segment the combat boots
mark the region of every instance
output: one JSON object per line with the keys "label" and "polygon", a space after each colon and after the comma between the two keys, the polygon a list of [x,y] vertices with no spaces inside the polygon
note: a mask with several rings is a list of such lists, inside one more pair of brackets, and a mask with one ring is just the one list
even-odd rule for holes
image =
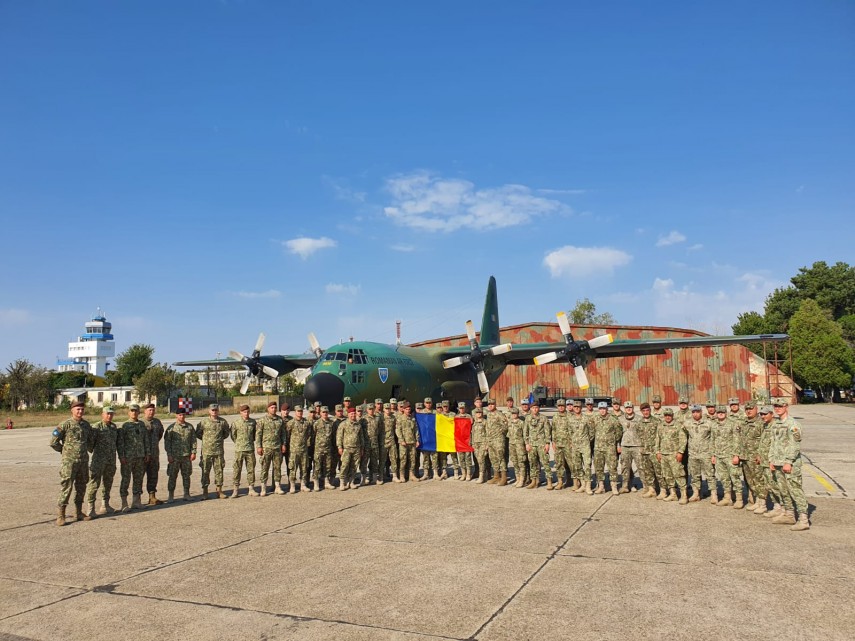
{"label": "combat boots", "polygon": [[689,502],[699,502],[700,500],[700,490],[694,486],[691,486],[692,493],[692,497],[689,499]]}
{"label": "combat boots", "polygon": [[216,491],[218,499],[223,499],[227,498],[223,491],[222,490],[222,486],[216,486]]}
{"label": "combat boots", "polygon": [[605,492],[605,486],[604,481],[598,481],[597,489],[596,489],[595,493],[598,494],[604,494]]}
{"label": "combat boots", "polygon": [[232,499],[238,498],[239,492],[239,486],[235,485],[232,492],[229,498],[234,498]]}
{"label": "combat boots", "polygon": [[75,519],[76,521],[80,521],[84,520],[84,516],[82,508],[82,503],[76,503],[75,506]]}
{"label": "combat boots", "polygon": [[591,483],[590,479],[586,479],[584,484],[581,486],[579,491],[583,491],[588,495],[593,495],[593,491],[591,487]]}
{"label": "combat boots", "polygon": [[802,531],[810,529],[810,523],[809,525],[808,515],[805,513],[801,513],[797,522],[789,528],[793,531]]}
{"label": "combat boots", "polygon": [[754,514],[764,514],[768,512],[766,502],[767,501],[763,500],[762,501],[758,500],[755,508],[753,511]]}
{"label": "combat boots", "polygon": [[715,489],[711,491],[710,502],[711,505],[717,505],[719,502],[717,492],[717,490]]}
{"label": "combat boots", "polygon": [[292,494],[297,494],[296,483],[292,481],[290,484],[290,488],[289,493]]}
{"label": "combat boots", "polygon": [[267,488],[266,483],[262,483],[260,487],[260,496],[263,497],[267,495]]}
{"label": "combat boots", "polygon": [[688,502],[687,493],[685,489],[683,489],[681,493],[680,499],[677,501],[679,505],[686,505]]}
{"label": "combat boots", "polygon": [[723,507],[729,506],[733,505],[732,495],[732,491],[726,491],[722,500],[718,501],[718,506]]}
{"label": "combat boots", "polygon": [[[625,479],[619,491],[621,494],[630,492],[631,480]],[[615,489],[615,484],[613,484],[613,493],[619,493]]]}
{"label": "combat boots", "polygon": [[663,487],[660,487],[660,491],[657,496],[654,488],[651,486],[646,494],[641,495],[644,497],[648,496],[652,498],[656,498],[658,500],[664,500],[667,498],[668,494],[667,490]]}
{"label": "combat boots", "polygon": [[150,492],[149,493],[149,499],[147,505],[150,506],[154,506],[159,505],[163,503],[164,502],[159,500],[156,498],[156,494],[154,491]]}
{"label": "combat boots", "polygon": [[203,486],[202,489],[201,500],[208,500],[208,486]]}
{"label": "combat boots", "polygon": [[767,512],[762,515],[766,518],[773,518],[778,516],[783,513],[783,507],[779,504],[774,504],[772,510]]}
{"label": "combat boots", "polygon": [[174,501],[174,490],[168,492],[167,504],[172,504]]}
{"label": "combat boots", "polygon": [[125,513],[130,511],[130,507],[129,507],[127,498],[128,497],[125,496],[121,497],[121,506],[120,508],[121,512]]}
{"label": "combat boots", "polygon": [[66,506],[59,506],[57,515],[56,524],[58,526],[64,526],[66,523]]}
{"label": "combat boots", "polygon": [[733,509],[743,509],[744,505],[744,504],[741,493],[739,493],[736,498],[736,500],[733,505]]}
{"label": "combat boots", "polygon": [[537,476],[532,476],[531,481],[527,486],[526,484],[526,489],[536,489],[539,485]]}
{"label": "combat boots", "polygon": [[182,498],[183,501],[188,502],[192,500],[191,497],[189,489],[185,489]]}
{"label": "combat boots", "polygon": [[134,495],[131,507],[133,509],[142,509],[141,496],[140,494],[134,494]]}
{"label": "combat boots", "polygon": [[499,477],[500,475],[498,471],[494,471],[492,479],[486,483],[490,484],[494,484],[498,483]]}
{"label": "combat boots", "polygon": [[795,515],[793,510],[786,510],[781,514],[771,519],[773,524],[794,525],[796,524]]}
{"label": "combat boots", "polygon": [[[107,499],[103,499],[101,507],[97,510],[97,514],[99,515],[103,515],[108,513],[107,509],[108,511],[109,504]],[[112,508],[110,508],[112,514]]]}
{"label": "combat boots", "polygon": [[500,475],[500,477],[497,483],[496,484],[500,486],[504,486],[507,485],[507,473],[506,471],[502,471]]}
{"label": "combat boots", "polygon": [[480,469],[482,470],[479,470],[479,476],[477,482],[479,484],[484,484],[486,481],[486,472],[484,469]]}
{"label": "combat boots", "polygon": [[514,487],[521,488],[525,486],[525,477],[517,474],[516,478],[516,482],[514,483]]}
{"label": "combat boots", "polygon": [[563,489],[565,485],[563,476],[559,478],[558,478],[554,488],[555,490],[559,490]]}
{"label": "combat boots", "polygon": [[93,501],[88,504],[88,513],[84,515],[84,520],[89,521],[96,518],[96,513],[95,502]]}
{"label": "combat boots", "polygon": [[275,488],[274,493],[278,495],[284,495],[285,493],[281,486],[281,484],[277,482],[278,483],[274,483]]}
{"label": "combat boots", "polygon": [[678,500],[676,495],[676,491],[672,490],[671,490],[663,500],[663,502],[674,502]]}
{"label": "combat boots", "polygon": [[573,480],[573,484],[572,491],[578,493],[582,490],[582,484],[580,479],[578,478],[574,478]]}

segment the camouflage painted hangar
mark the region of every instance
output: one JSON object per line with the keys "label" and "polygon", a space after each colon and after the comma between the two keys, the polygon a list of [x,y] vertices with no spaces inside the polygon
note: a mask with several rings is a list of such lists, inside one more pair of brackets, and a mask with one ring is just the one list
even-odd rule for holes
{"label": "camouflage painted hangar", "polygon": [[[660,394],[665,405],[676,405],[680,396],[685,395],[693,402],[706,403],[709,399],[724,404],[730,397],[738,397],[742,403],[748,400],[787,397],[794,403],[796,386],[790,377],[783,372],[791,372],[789,344],[767,345],[767,361],[740,345],[667,350],[665,354],[602,359],[591,362],[586,368],[591,388],[584,394],[576,385],[571,366],[565,363],[544,365],[509,366],[491,389],[491,394],[500,399],[510,396],[518,400],[527,396],[538,387],[547,387],[549,396],[611,396],[640,403]],[[590,339],[609,332],[617,339],[674,338],[706,336],[695,330],[663,327],[582,325],[572,327],[575,339]],[[564,342],[557,323],[529,323],[501,328],[502,342]],[[468,345],[465,334],[413,344],[426,347]]]}

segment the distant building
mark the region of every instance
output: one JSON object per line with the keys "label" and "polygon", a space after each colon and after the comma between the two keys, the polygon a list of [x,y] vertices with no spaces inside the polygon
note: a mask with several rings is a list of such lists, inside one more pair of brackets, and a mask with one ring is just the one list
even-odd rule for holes
{"label": "distant building", "polygon": [[111,331],[113,327],[102,314],[99,307],[97,314],[85,324],[84,334],[78,337],[77,341],[69,342],[67,359],[57,359],[57,371],[62,372],[75,371],[82,372],[103,378],[109,366],[107,359],[115,356],[115,345]]}
{"label": "distant building", "polygon": [[[113,387],[102,387],[70,388],[57,390],[57,405],[65,399],[73,402],[79,400],[91,406],[100,407],[105,405],[124,406],[134,403],[142,403],[145,399],[139,398],[135,386],[117,386]],[[157,403],[156,397],[152,397],[151,402]]]}

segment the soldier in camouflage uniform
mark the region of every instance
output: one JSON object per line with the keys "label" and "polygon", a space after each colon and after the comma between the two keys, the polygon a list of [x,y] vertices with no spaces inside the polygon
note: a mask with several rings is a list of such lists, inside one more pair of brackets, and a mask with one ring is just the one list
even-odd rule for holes
{"label": "soldier in camouflage uniform", "polygon": [[96,514],[111,514],[116,511],[109,505],[110,492],[116,472],[118,427],[113,421],[114,410],[112,406],[105,406],[102,411],[102,420],[92,426],[92,439],[93,445],[90,466],[89,481],[86,492],[86,501],[89,506],[88,520],[95,517],[95,501],[98,488],[102,486],[102,506]]}
{"label": "soldier in camouflage uniform", "polygon": [[596,475],[598,484],[595,493],[602,495],[605,491],[605,469],[609,469],[611,491],[614,495],[618,495],[618,482],[617,455],[621,450],[620,444],[623,433],[620,421],[614,414],[609,412],[607,402],[598,402],[598,415],[594,418],[593,423],[595,437],[594,448],[594,471]]}
{"label": "soldier in camouflage uniform", "polygon": [[744,418],[744,412],[740,406],[740,402],[738,398],[734,397],[730,397],[728,401],[729,408],[728,417],[736,420],[737,422],[743,418]]}
{"label": "soldier in camouflage uniform", "polygon": [[692,405],[688,422],[683,420],[682,424],[688,435],[689,474],[691,479],[692,495],[688,502],[699,502],[702,497],[702,477],[706,479],[708,490],[713,500],[717,500],[717,492],[714,471],[713,458],[712,425],[702,414],[702,409],[700,405]]}
{"label": "soldier in camouflage uniform", "polygon": [[226,497],[222,490],[223,482],[224,458],[224,440],[230,435],[230,428],[227,422],[219,416],[219,407],[216,403],[209,406],[209,416],[201,420],[196,429],[196,438],[202,441],[200,462],[201,472],[202,500],[207,500],[211,468],[214,472],[216,490],[218,498],[222,499]]}
{"label": "soldier in camouflage uniform", "polygon": [[630,401],[624,401],[624,413],[621,422],[623,432],[621,444],[621,453],[620,464],[622,469],[623,483],[619,493],[628,493],[631,489],[635,489],[633,483],[633,463],[639,472],[642,470],[643,464],[641,457],[640,418],[634,413],[634,404]]}
{"label": "soldier in camouflage uniform", "polygon": [[340,490],[344,491],[350,487],[355,489],[358,485],[355,480],[357,469],[357,458],[365,448],[363,424],[357,418],[356,408],[351,406],[348,410],[348,418],[339,425],[337,436],[337,446],[342,461]]}
{"label": "soldier in camouflage uniform", "polygon": [[474,452],[473,453],[478,466],[477,475],[477,483],[482,484],[486,482],[486,475],[487,473],[486,462],[488,454],[488,443],[486,427],[487,425],[484,415],[484,410],[480,407],[476,407],[473,411],[473,421],[471,437]]}
{"label": "soldier in camouflage uniform", "polygon": [[[121,480],[120,485],[121,508],[123,512],[142,508],[141,499],[143,477],[145,466],[148,461],[150,449],[149,434],[143,422],[139,420],[139,405],[133,403],[129,408],[129,421],[124,422],[119,430],[117,441],[117,450],[120,461]],[[131,505],[128,504],[128,492],[133,478],[133,499]]]}
{"label": "soldier in camouflage uniform", "polygon": [[297,493],[296,485],[298,476],[298,468],[302,477],[300,489],[311,493],[312,489],[309,485],[309,461],[308,452],[312,439],[312,431],[311,424],[303,415],[303,406],[297,405],[294,410],[296,415],[286,424],[286,432],[288,441],[289,461],[289,481],[291,494]]}
{"label": "soldier in camouflage uniform", "polygon": [[[591,444],[594,433],[594,419],[589,418],[582,410],[581,401],[573,401],[572,411],[569,415],[570,429],[570,463],[575,477],[573,492],[580,493],[593,494],[591,487]],[[607,406],[600,408],[606,410],[605,414],[598,411],[596,416],[607,415]],[[617,472],[614,467],[615,481]],[[602,481],[602,476],[597,478]]]}
{"label": "soldier in camouflage uniform", "polygon": [[[458,473],[458,480],[465,481],[471,480],[472,460],[472,452],[459,452],[455,454],[456,464],[456,469]],[[466,402],[458,402],[457,409],[457,417],[462,418],[467,418],[471,420],[473,418],[466,410]],[[471,444],[471,430],[470,432],[470,446]]]}
{"label": "soldier in camouflage uniform", "polygon": [[83,417],[85,406],[81,401],[75,401],[71,407],[71,417],[53,431],[50,443],[51,448],[62,454],[60,473],[60,488],[56,526],[64,526],[68,501],[73,487],[75,491],[76,521],[85,519],[82,509],[88,476],[88,451],[94,448],[94,439],[91,426]]}
{"label": "soldier in camouflage uniform", "polygon": [[164,502],[156,498],[159,470],[159,454],[160,448],[159,444],[164,435],[164,427],[161,421],[154,416],[156,408],[152,402],[143,407],[143,416],[142,420],[149,434],[149,442],[150,446],[149,455],[149,459],[145,466],[146,490],[149,496],[148,505],[150,506],[162,504]]}
{"label": "soldier in camouflage uniform", "polygon": [[337,440],[337,433],[338,427],[346,418],[344,415],[344,408],[343,404],[336,404],[334,409],[335,413],[333,420],[333,424],[330,439],[332,460],[330,466],[329,475],[328,479],[330,487],[334,487],[334,483],[340,463],[340,457],[336,446]]}
{"label": "soldier in camouflage uniform", "polygon": [[385,472],[387,461],[388,463],[392,481],[397,482],[403,481],[399,474],[399,467],[398,446],[396,440],[396,415],[392,410],[391,403],[384,403],[382,415],[379,418],[381,437],[380,469],[381,473],[381,485],[384,481]]}
{"label": "soldier in camouflage uniform", "polygon": [[488,483],[502,486],[507,485],[507,471],[505,453],[506,440],[508,432],[507,420],[504,415],[496,409],[495,399],[489,397],[488,402],[487,423],[487,433],[489,454],[494,476]]}
{"label": "soldier in camouflage uniform", "polygon": [[[289,476],[289,458],[287,428],[287,424],[291,419],[290,412],[291,410],[288,402],[283,402],[279,408],[279,415],[282,420],[283,428],[283,441],[285,448],[280,464],[280,475]],[[283,465],[285,469],[284,472],[281,472]]]}
{"label": "soldier in camouflage uniform", "polygon": [[[664,417],[664,411],[662,405],[662,400],[660,395],[654,395],[651,400],[651,415],[656,418],[662,421]],[[673,417],[673,410],[672,415]]]}
{"label": "soldier in camouflage uniform", "polygon": [[734,504],[733,497],[734,489],[739,496],[740,504],[742,488],[740,468],[738,466],[739,459],[737,426],[727,414],[727,408],[723,405],[718,405],[716,409],[716,419],[712,429],[713,457],[717,478],[722,487],[724,497],[719,501],[715,492],[710,503],[722,506],[730,506]]}
{"label": "soldier in camouflage uniform", "polygon": [[508,446],[510,449],[509,459],[513,467],[515,478],[514,487],[520,488],[525,486],[529,481],[526,474],[526,464],[527,456],[525,440],[525,422],[520,419],[520,413],[519,409],[515,407],[511,407],[505,415],[507,419],[507,428]]}
{"label": "soldier in camouflage uniform", "polygon": [[[435,452],[420,451],[422,470],[422,480],[430,480],[432,471],[435,479],[440,479],[440,472],[438,462],[438,454]],[[425,397],[422,407],[416,406],[416,412],[420,414],[436,414],[431,397]]]}
{"label": "soldier in camouflage uniform", "polygon": [[320,412],[320,417],[313,423],[314,443],[314,476],[317,491],[323,491],[325,482],[329,484],[328,477],[334,473],[331,468],[333,460],[331,451],[333,447],[332,437],[334,421],[329,415],[329,408],[321,405]]}
{"label": "soldier in camouflage uniform", "polygon": [[[401,482],[418,481],[416,453],[420,443],[416,423],[411,414],[410,402],[406,401],[401,404],[403,414],[396,418],[396,434],[399,447],[399,471]],[[409,480],[405,474],[409,469]]]}
{"label": "soldier in camouflage uniform", "polygon": [[381,434],[379,418],[375,412],[375,406],[367,405],[367,415],[363,418],[363,423],[365,430],[365,435],[366,461],[364,465],[367,474],[363,474],[363,483],[367,479],[370,484],[376,484],[380,475],[380,454],[382,434]]}
{"label": "soldier in camouflage uniform", "polygon": [[556,400],[557,413],[552,419],[552,445],[554,456],[554,465],[556,476],[556,490],[561,490],[564,486],[565,467],[567,471],[567,484],[570,485],[572,477],[573,486],[578,488],[580,481],[574,470],[571,455],[571,441],[570,437],[571,423],[566,408],[566,402],[562,397]]}
{"label": "soldier in camouflage uniform", "polygon": [[277,401],[269,401],[265,415],[256,421],[256,435],[255,442],[257,455],[261,458],[261,472],[260,479],[261,483],[260,496],[267,496],[267,480],[269,471],[272,465],[272,472],[273,482],[276,494],[285,494],[280,485],[281,479],[281,465],[282,457],[286,450],[285,441],[286,437],[284,423],[281,417],[277,415]]}
{"label": "soldier in camouflage uniform", "polygon": [[739,420],[740,424],[739,437],[739,463],[747,485],[749,502],[746,509],[753,511],[759,506],[761,494],[764,498],[766,494],[764,471],[756,461],[759,444],[763,429],[763,423],[759,416],[756,402],[752,400],[745,403],[743,416]]}
{"label": "soldier in camouflage uniform", "polygon": [[674,489],[675,485],[680,489],[679,505],[687,505],[687,482],[684,468],[682,463],[688,440],[688,433],[683,424],[674,420],[674,411],[670,408],[665,408],[662,414],[662,420],[657,429],[655,449],[657,459],[661,465],[661,473],[660,488],[667,493],[663,501],[673,501],[677,500]]}
{"label": "soldier in camouflage uniform", "polygon": [[531,481],[526,489],[536,489],[539,484],[539,467],[543,468],[548,491],[553,489],[552,474],[550,463],[549,449],[552,438],[551,426],[546,416],[540,414],[539,402],[535,400],[531,407],[531,414],[525,420],[525,431],[526,449],[529,457]]}
{"label": "soldier in camouflage uniform", "polygon": [[[784,505],[784,512],[772,518],[772,523],[791,525],[791,531],[801,531],[809,529],[808,504],[802,486],[802,462],[800,453],[802,433],[799,424],[788,414],[789,404],[787,400],[774,401],[774,412],[778,419],[773,424],[772,437],[769,455],[770,467]],[[798,521],[795,520],[795,512],[798,512]]]}
{"label": "soldier in camouflage uniform", "polygon": [[[765,517],[777,516],[783,512],[782,501],[777,485],[773,480],[773,472],[770,466],[769,457],[774,426],[778,419],[773,412],[773,408],[769,405],[761,408],[759,412],[763,427],[755,460],[762,468],[764,473],[764,485],[766,493],[758,497],[758,507],[754,509],[754,514],[761,514]],[[766,504],[769,497],[773,503],[773,510],[769,511]]]}
{"label": "soldier in camouflage uniform", "polygon": [[[448,452],[437,451],[437,470],[440,480],[446,480],[448,477],[447,469],[448,463]],[[453,418],[454,414],[450,409],[450,402],[444,399],[438,407],[436,413]],[[456,456],[453,461],[453,464],[456,465]]]}
{"label": "soldier in camouflage uniform", "polygon": [[256,421],[249,416],[250,408],[246,403],[239,406],[240,417],[233,422],[230,429],[230,436],[234,444],[233,482],[234,486],[231,498],[238,498],[240,481],[243,467],[246,466],[248,490],[248,496],[259,496],[254,487],[255,479],[255,462],[256,464],[254,441],[255,443]]}
{"label": "soldier in camouflage uniform", "polygon": [[656,487],[657,481],[660,488],[658,499],[663,501],[668,495],[659,460],[656,456],[657,433],[660,426],[660,420],[652,416],[652,409],[648,403],[644,402],[640,406],[642,416],[639,420],[637,426],[638,433],[641,444],[641,462],[640,471],[645,487],[642,497],[647,498],[657,497]]}
{"label": "soldier in camouflage uniform", "polygon": [[191,501],[190,491],[192,470],[192,463],[196,458],[197,440],[194,426],[186,421],[186,410],[180,406],[176,412],[176,422],[171,424],[166,428],[164,436],[164,448],[167,456],[168,496],[167,503],[173,503],[177,477],[180,471],[182,476],[183,488],[183,501]]}

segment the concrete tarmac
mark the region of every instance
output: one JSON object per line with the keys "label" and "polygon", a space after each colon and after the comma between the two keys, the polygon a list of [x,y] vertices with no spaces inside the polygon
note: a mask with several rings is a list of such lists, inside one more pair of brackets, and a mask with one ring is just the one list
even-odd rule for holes
{"label": "concrete tarmac", "polygon": [[[642,498],[639,492],[617,496],[520,489],[446,480],[253,498],[243,492],[238,499],[182,502],[55,527],[59,455],[48,447],[50,428],[0,431],[0,640],[34,639],[99,641],[130,637],[136,641],[184,639],[324,639],[347,640],[433,639],[525,640],[545,637],[597,639],[634,638],[853,639],[855,622],[855,407],[811,405],[791,408],[803,426],[804,484],[811,507],[812,529],[798,534],[755,514],[703,502],[686,506]],[[166,455],[162,454],[158,497],[166,498]],[[228,444],[225,487],[230,490],[232,450]],[[192,493],[198,499],[200,470],[194,463]],[[116,474],[112,504],[120,504]]]}

